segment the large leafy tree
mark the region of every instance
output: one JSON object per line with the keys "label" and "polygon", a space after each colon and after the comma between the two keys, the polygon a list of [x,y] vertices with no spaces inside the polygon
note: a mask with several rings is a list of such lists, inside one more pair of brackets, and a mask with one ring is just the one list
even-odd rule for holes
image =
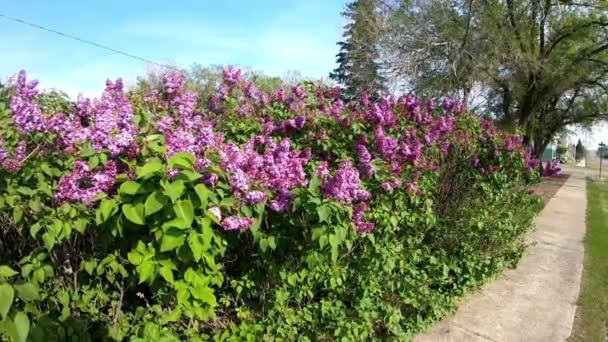
{"label": "large leafy tree", "polygon": [[526,143],[531,145],[535,154],[540,155],[555,134],[567,126],[573,124],[588,125],[600,120],[608,119],[608,20],[606,16],[608,5],[607,1],[503,0],[400,0],[395,6],[385,44],[392,53],[391,67],[406,78],[413,91],[425,96],[451,95],[458,97],[474,109],[479,109],[506,127],[523,129]]}
{"label": "large leafy tree", "polygon": [[378,0],[357,0],[347,5],[346,10],[342,13],[348,22],[344,29],[343,41],[338,42],[340,50],[336,57],[338,66],[334,71],[330,73],[330,78],[345,86],[347,96],[352,96],[365,91],[375,95],[382,94],[385,90],[385,82],[381,73],[379,47],[379,43],[382,30],[381,26],[382,21],[379,11]]}

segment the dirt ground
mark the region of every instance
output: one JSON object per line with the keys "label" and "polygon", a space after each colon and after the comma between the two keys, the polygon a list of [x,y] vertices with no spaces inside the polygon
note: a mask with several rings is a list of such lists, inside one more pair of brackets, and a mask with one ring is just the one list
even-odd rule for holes
{"label": "dirt ground", "polygon": [[531,190],[535,193],[541,196],[545,205],[557,192],[570,176],[569,174],[562,173],[557,176],[553,177],[549,177],[543,178],[540,184],[533,186]]}

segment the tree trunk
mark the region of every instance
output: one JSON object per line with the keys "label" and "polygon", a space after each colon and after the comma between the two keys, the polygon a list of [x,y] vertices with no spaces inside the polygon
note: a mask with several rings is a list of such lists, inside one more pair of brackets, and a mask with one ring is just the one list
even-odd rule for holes
{"label": "tree trunk", "polygon": [[468,107],[468,105],[470,98],[471,91],[471,87],[467,85],[465,85],[463,89],[463,105],[466,107]]}
{"label": "tree trunk", "polygon": [[542,156],[547,146],[548,146],[551,141],[551,137],[547,138],[543,138],[540,142],[535,142],[532,151],[533,156],[538,159],[541,159]]}

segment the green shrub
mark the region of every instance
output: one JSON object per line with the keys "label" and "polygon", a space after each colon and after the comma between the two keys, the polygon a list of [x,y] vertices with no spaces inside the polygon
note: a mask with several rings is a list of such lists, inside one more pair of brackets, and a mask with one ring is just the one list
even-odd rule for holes
{"label": "green shrub", "polygon": [[[183,90],[184,78],[174,74],[164,75],[161,86],[124,94],[121,81],[109,82],[100,101],[78,100],[65,115],[42,111],[39,96],[21,73],[11,87],[10,108],[0,109],[0,245],[0,335],[17,341],[102,340],[164,341],[353,340],[406,339],[453,309],[460,296],[519,260],[523,247],[522,235],[532,225],[534,199],[528,195],[527,186],[538,179],[535,163],[516,139],[465,113],[459,104],[447,100],[439,111],[408,96],[369,102],[364,93],[358,102],[342,103],[337,90],[309,83],[268,95],[240,76],[239,70],[226,69],[221,87],[208,99]],[[208,104],[210,109],[198,114],[194,109]]]}

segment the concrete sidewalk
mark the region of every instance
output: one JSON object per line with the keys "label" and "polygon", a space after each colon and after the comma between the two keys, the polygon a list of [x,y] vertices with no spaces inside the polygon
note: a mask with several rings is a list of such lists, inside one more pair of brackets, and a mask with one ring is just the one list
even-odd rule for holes
{"label": "concrete sidewalk", "polygon": [[573,171],[569,179],[549,202],[535,220],[536,230],[526,238],[530,244],[516,270],[507,270],[495,281],[485,286],[479,291],[464,298],[457,312],[451,317],[437,324],[428,333],[414,337],[414,342],[463,341],[492,341],[499,342],[524,341],[528,342],[543,341],[553,342],[566,340],[570,336],[575,313],[583,266],[586,204],[586,192],[585,173]]}

